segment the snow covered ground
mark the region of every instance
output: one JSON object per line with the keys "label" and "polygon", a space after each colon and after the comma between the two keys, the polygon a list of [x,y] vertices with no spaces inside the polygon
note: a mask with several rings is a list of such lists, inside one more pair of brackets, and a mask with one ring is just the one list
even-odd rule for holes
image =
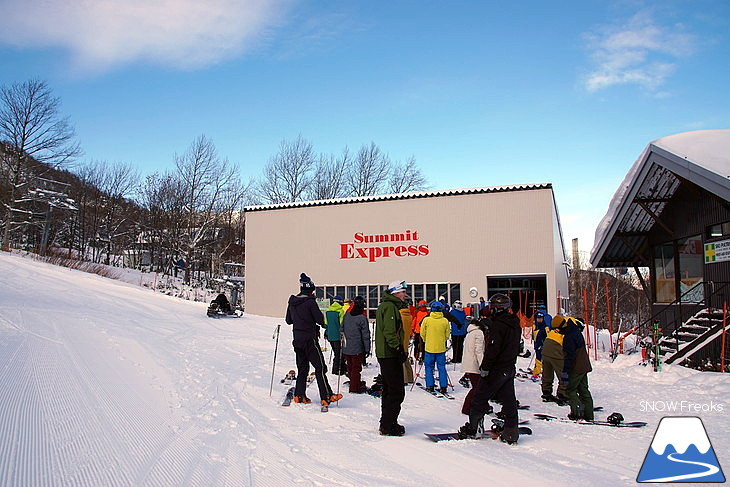
{"label": "snow covered ground", "polygon": [[[190,485],[201,486],[282,486],[295,485],[336,486],[555,485],[619,486],[633,485],[660,418],[670,415],[701,416],[725,475],[730,474],[730,376],[669,366],[661,374],[637,365],[637,355],[595,363],[590,382],[596,404],[605,408],[599,419],[617,410],[628,420],[649,421],[649,427],[638,429],[530,421],[535,435],[521,438],[516,447],[490,440],[431,443],[422,433],[455,431],[465,420],[459,409],[467,390],[456,384],[455,401],[434,398],[418,388],[407,393],[400,421],[408,429],[404,438],[378,436],[379,400],[369,396],[348,394],[325,415],[314,405],[279,406],[286,387],[278,382],[294,364],[290,329],[281,320],[247,315],[240,319],[210,319],[205,316],[206,305],[166,296],[135,285],[55,266],[0,252],[0,485],[25,486],[146,486]],[[517,382],[518,399],[533,408],[520,414],[526,420],[536,411],[565,416],[568,409],[540,402],[539,384]],[[282,322],[273,394],[269,396],[275,327]],[[363,372],[369,384],[377,373],[377,361]],[[653,410],[673,406],[685,409],[669,412]],[[453,382],[462,375],[449,366]],[[337,389],[337,376],[330,376],[330,383]],[[519,366],[526,367],[530,359],[520,359]]]}

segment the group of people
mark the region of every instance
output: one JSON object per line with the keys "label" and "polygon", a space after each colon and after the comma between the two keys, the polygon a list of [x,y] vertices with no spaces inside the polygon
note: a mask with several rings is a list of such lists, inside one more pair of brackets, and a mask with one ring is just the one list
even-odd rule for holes
{"label": "group of people", "polygon": [[[407,299],[407,285],[405,281],[393,281],[383,293],[376,312],[375,353],[379,366],[382,386],[379,434],[386,436],[403,436],[406,430],[398,421],[405,394],[405,384],[413,380],[413,371],[407,352],[412,335],[415,358],[424,362],[427,389],[435,390],[434,366],[439,370],[439,389],[445,393],[448,381],[445,364],[446,342],[451,337],[454,363],[462,363],[462,371],[472,386],[463,404],[462,412],[470,418],[458,433],[464,437],[474,437],[482,433],[484,415],[491,411],[490,399],[501,404],[504,424],[499,436],[504,442],[515,443],[518,439],[518,406],[514,386],[516,358],[519,352],[522,333],[519,318],[514,314],[510,297],[497,293],[480,307],[479,318],[467,322],[462,303],[457,300],[451,308],[442,298],[428,305],[425,301],[419,302],[415,314],[410,311]],[[345,367],[350,381],[349,393],[363,393],[366,389],[360,375],[365,358],[370,354],[370,331],[363,297],[356,297],[347,304],[337,295],[327,312],[331,319],[326,321],[314,298],[315,284],[303,272],[300,277],[300,293],[289,298],[285,321],[293,326],[293,343],[298,370],[294,401],[300,403],[312,402],[306,397],[306,380],[310,364],[314,366],[321,403],[327,405],[343,397],[333,392],[327,380],[325,360],[318,343],[321,328],[326,328],[327,339],[333,344],[333,368],[342,374]],[[556,338],[547,331],[541,357],[544,397],[547,386],[552,391],[552,374],[548,380],[547,369],[554,373],[560,370],[558,395],[562,394],[560,387],[565,386],[565,395],[571,403],[571,417],[592,419],[593,409],[588,390],[586,363],[589,371],[590,364],[581,333],[574,332],[579,326],[575,319],[556,316],[551,325],[563,336],[562,345],[565,355],[562,366],[549,358],[555,355],[548,341]],[[342,329],[327,328],[336,323]],[[574,411],[571,393],[576,398]],[[339,343],[342,335],[345,345]]]}

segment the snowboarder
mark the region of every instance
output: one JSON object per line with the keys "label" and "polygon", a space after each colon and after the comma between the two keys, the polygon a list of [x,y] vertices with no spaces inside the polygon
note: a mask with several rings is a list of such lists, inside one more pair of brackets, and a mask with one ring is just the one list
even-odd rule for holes
{"label": "snowboarder", "polygon": [[[563,334],[566,324],[566,318],[560,315],[556,315],[552,320],[551,324],[551,328],[547,333],[542,350],[542,382],[541,386],[542,394],[542,400],[545,402],[555,402],[561,405],[567,404],[566,388],[566,384],[562,377],[562,372],[564,368]],[[553,383],[555,376],[558,380],[557,394],[553,396]]]}
{"label": "snowboarder", "polygon": [[481,378],[479,371],[480,364],[484,356],[485,346],[488,334],[488,326],[492,320],[485,318],[478,320],[472,319],[467,329],[467,333],[464,342],[464,352],[462,366],[461,370],[467,377],[472,386],[464,400],[462,408],[462,414],[468,415],[471,407],[475,390]]}
{"label": "snowboarder", "polygon": [[584,325],[575,318],[569,318],[566,325],[563,342],[563,349],[565,357],[562,378],[566,383],[566,393],[570,405],[571,411],[568,417],[574,420],[582,419],[590,421],[594,421],[593,406],[593,400],[589,390],[588,381],[588,373],[593,371],[583,335]]}
{"label": "snowboarder", "polygon": [[380,434],[386,436],[404,436],[405,428],[397,422],[402,403],[405,397],[404,369],[403,364],[408,358],[403,345],[403,327],[402,312],[409,313],[407,305],[405,301],[407,293],[407,284],[403,281],[395,281],[390,283],[381,296],[381,302],[376,312],[375,351],[379,363],[382,380],[382,390],[381,413],[379,428]]}
{"label": "snowboarder", "polygon": [[356,296],[353,301],[353,307],[344,317],[342,325],[344,340],[344,344],[342,350],[345,358],[350,381],[349,392],[357,394],[367,392],[367,388],[361,380],[362,365],[367,357],[370,353],[371,341],[369,323],[367,318],[364,313],[365,305],[364,297]]}
{"label": "snowboarder", "polygon": [[483,419],[489,407],[489,400],[494,399],[502,404],[501,412],[504,419],[504,428],[500,434],[500,440],[511,444],[517,442],[519,437],[517,401],[514,388],[515,368],[522,333],[519,319],[513,312],[511,299],[505,294],[495,294],[490,299],[489,305],[492,312],[492,323],[489,329],[489,338],[480,368],[481,378],[475,390],[472,404],[469,413],[469,421],[458,430],[461,437],[474,437],[483,431]]}
{"label": "snowboarder", "polygon": [[340,399],[342,395],[333,393],[326,377],[326,364],[318,340],[320,336],[320,327],[324,327],[324,317],[314,298],[315,283],[303,272],[300,276],[300,293],[296,295],[291,295],[288,301],[285,321],[293,326],[293,345],[296,358],[297,374],[294,403],[311,403],[310,399],[305,396],[306,380],[309,375],[310,362],[314,367],[316,380],[318,385],[322,407]]}
{"label": "snowboarder", "polygon": [[421,326],[421,336],[425,343],[424,363],[425,373],[426,388],[429,392],[433,392],[435,387],[434,368],[434,364],[438,368],[439,374],[439,391],[443,394],[447,393],[448,381],[448,377],[446,369],[446,343],[450,335],[450,329],[448,320],[443,315],[443,304],[439,301],[434,301],[431,305],[431,312],[429,316],[423,319]]}

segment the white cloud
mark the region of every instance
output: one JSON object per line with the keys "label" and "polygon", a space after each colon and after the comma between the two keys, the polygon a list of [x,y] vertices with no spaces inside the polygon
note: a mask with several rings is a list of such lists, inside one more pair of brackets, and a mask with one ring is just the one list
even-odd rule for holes
{"label": "white cloud", "polygon": [[585,86],[588,91],[593,92],[615,85],[626,84],[635,84],[654,92],[676,71],[676,62],[680,57],[690,54],[693,49],[693,38],[684,32],[681,25],[663,27],[656,24],[649,11],[644,11],[635,15],[625,24],[603,28],[600,32],[586,35],[596,67],[585,77]]}
{"label": "white cloud", "polygon": [[70,1],[26,0],[0,0],[0,42],[21,47],[59,47],[68,51],[75,65],[83,70],[102,71],[136,61],[150,62],[180,69],[193,69],[210,65],[235,56],[252,47],[263,33],[275,22],[290,0],[74,0]]}

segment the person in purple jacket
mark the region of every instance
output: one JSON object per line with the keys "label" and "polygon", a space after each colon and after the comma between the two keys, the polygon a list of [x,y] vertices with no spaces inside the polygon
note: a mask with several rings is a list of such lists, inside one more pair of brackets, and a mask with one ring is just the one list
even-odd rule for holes
{"label": "person in purple jacket", "polygon": [[316,302],[314,295],[315,283],[303,272],[300,276],[300,293],[289,297],[285,321],[293,326],[293,344],[297,367],[297,377],[294,395],[294,403],[311,403],[310,399],[306,397],[306,380],[308,376],[311,362],[315,370],[315,376],[319,390],[322,406],[341,399],[342,395],[333,393],[326,377],[326,363],[319,345],[320,327],[325,328],[324,317]]}

